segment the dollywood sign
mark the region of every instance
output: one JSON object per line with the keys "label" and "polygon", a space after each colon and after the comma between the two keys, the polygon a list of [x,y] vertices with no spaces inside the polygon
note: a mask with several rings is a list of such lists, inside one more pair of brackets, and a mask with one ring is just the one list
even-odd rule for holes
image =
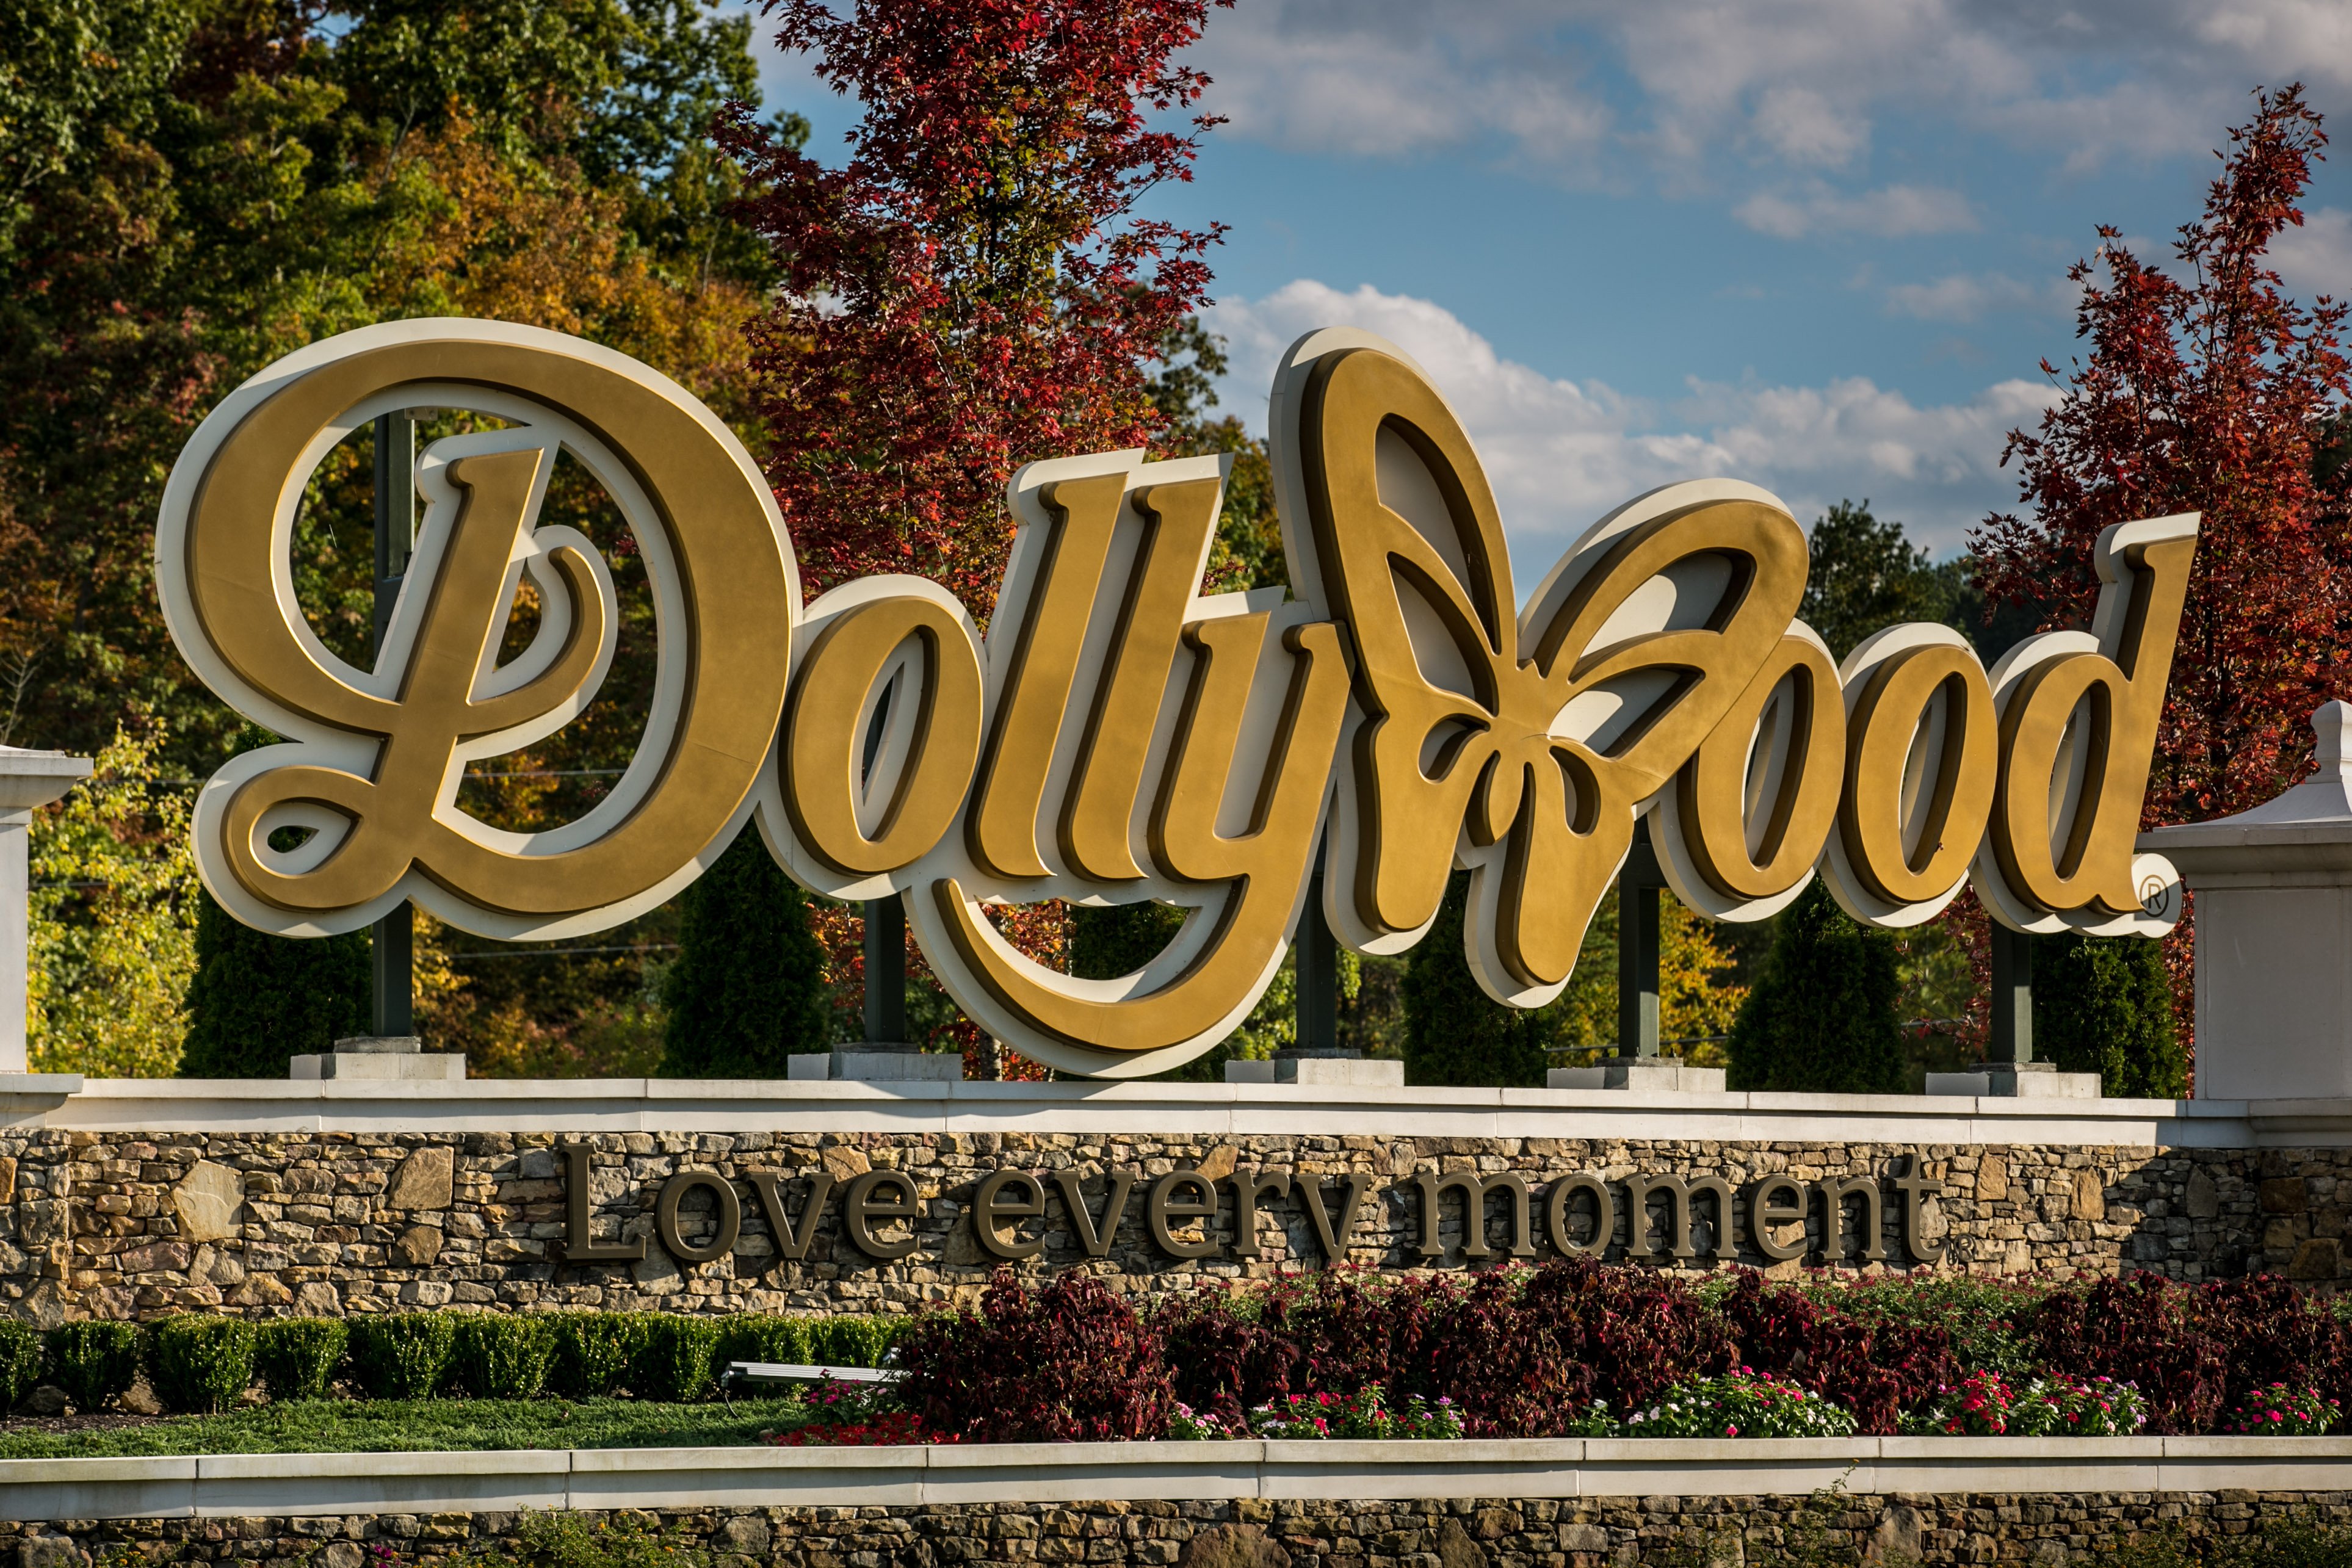
{"label": "dollywood sign", "polygon": [[[1589,528],[1520,605],[1491,488],[1444,396],[1393,344],[1353,329],[1313,332],[1287,351],[1273,386],[1270,436],[1291,590],[1201,593],[1227,460],[1107,453],[1031,463],[1007,486],[1016,530],[989,632],[943,588],[913,576],[872,576],[803,602],[790,537],[754,460],[695,397],[645,365],[587,341],[504,323],[447,319],[383,325],[315,343],[255,375],[207,417],[172,471],[157,531],[159,591],[178,648],[214,691],[288,740],[231,760],[201,790],[193,831],[205,884],[239,919],[281,936],[361,928],[407,900],[465,929],[501,939],[558,939],[612,926],[673,897],[753,819],[782,867],[814,893],[850,900],[903,894],[917,939],[954,1001],[999,1039],[1063,1070],[1117,1078],[1164,1070],[1205,1051],[1244,1019],[1275,974],[1308,896],[1354,950],[1396,954],[1427,932],[1454,867],[1471,871],[1465,954],[1486,991],[1520,1008],[1556,997],[1645,811],[1672,891],[1707,917],[1754,921],[1788,904],[1817,869],[1851,914],[1881,927],[1925,921],[1971,881],[1994,917],[2019,930],[2158,935],[2178,916],[2178,875],[2133,845],[2196,538],[2193,514],[2110,528],[2097,547],[2104,588],[2094,629],[2032,637],[1987,671],[1961,635],[1938,624],[1888,627],[1836,663],[1797,613],[1808,570],[1806,536],[1774,496],[1732,479],[1675,484],[1630,501]],[[659,643],[650,719],[625,775],[591,811],[543,833],[497,831],[456,805],[465,767],[536,743],[583,713],[610,667],[620,617],[607,562],[581,532],[536,520],[559,450],[584,465],[625,516],[649,579]],[[328,651],[296,601],[290,541],[306,483],[330,448],[381,413],[419,407],[474,412],[502,426],[432,441],[415,465],[425,519],[374,669]],[[1170,947],[1132,975],[1090,981],[1047,970],[1003,939],[989,904],[1149,898],[1192,912]],[[521,653],[498,657],[526,574],[537,591],[538,627]]]}

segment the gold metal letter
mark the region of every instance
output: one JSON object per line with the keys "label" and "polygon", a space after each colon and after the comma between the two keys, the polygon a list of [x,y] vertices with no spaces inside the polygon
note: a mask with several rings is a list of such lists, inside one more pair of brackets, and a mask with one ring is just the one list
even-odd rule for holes
{"label": "gold metal letter", "polygon": [[[1418,930],[1433,916],[1464,838],[1478,858],[1465,941],[1480,983],[1498,998],[1533,1007],[1557,994],[1571,969],[1592,911],[1630,847],[1635,806],[1671,779],[1745,691],[1780,643],[1802,595],[1806,541],[1791,518],[1743,486],[1673,486],[1588,534],[1516,619],[1510,568],[1493,496],[1467,437],[1436,390],[1400,356],[1364,347],[1336,349],[1315,360],[1304,379],[1295,440],[1323,602],[1350,626],[1358,655],[1352,789],[1339,802],[1352,827],[1353,866],[1341,867],[1350,925],[1374,938]],[[1637,591],[1662,576],[1709,601],[1702,611],[1629,630],[1618,618]],[[1417,463],[1442,514],[1410,520],[1385,492],[1383,472]]]}
{"label": "gold metal letter", "polygon": [[1976,872],[1989,908],[2011,925],[2041,930],[2101,925],[2142,913],[2134,845],[2196,541],[2198,517],[2186,515],[2117,525],[2102,534],[2095,559],[2104,583],[2092,636],[2062,632],[2032,639],[2000,662],[1999,779],[1987,848]]}
{"label": "gold metal letter", "polygon": [[1948,628],[1915,624],[1894,628],[1866,640],[1849,655],[1846,667],[1846,769],[1838,834],[1825,863],[1832,890],[1855,917],[1881,925],[1904,926],[1929,918],[1956,895],[1982,836],[1992,797],[1995,737],[1991,695],[1979,661],[1960,635]]}
{"label": "gold metal letter", "polygon": [[1781,907],[1807,883],[1834,822],[1844,777],[1845,723],[1838,674],[1819,639],[1794,632],[1785,637],[1744,693],[1679,773],[1653,830],[1671,873],[1685,859],[1706,890],[1676,888],[1685,903],[1716,918],[1763,917]]}
{"label": "gold metal letter", "polygon": [[1076,779],[1062,819],[1059,841],[1074,872],[1106,881],[1133,880],[1144,875],[1129,847],[1129,823],[1141,786],[1155,724],[1184,630],[1186,611],[1202,571],[1217,515],[1220,484],[1213,479],[1146,486],[1136,493],[1136,507],[1150,527],[1123,603],[1107,674],[1099,685],[1079,754]]}
{"label": "gold metal letter", "polygon": [[[691,396],[643,365],[572,338],[498,322],[403,321],[344,335],[289,356],[235,392],[190,442],[168,484],[157,546],[159,587],[175,641],[202,676],[242,713],[296,739],[237,758],[208,784],[196,807],[196,858],[209,887],[245,922],[288,935],[319,935],[357,927],[408,896],[463,927],[507,938],[601,928],[658,903],[693,876],[739,816],[775,729],[799,601],[794,571],[772,495],[741,445]],[[535,515],[559,447],[595,469],[637,532],[661,603],[665,678],[638,768],[582,821],[530,838],[488,830],[453,805],[463,761],[507,752],[562,727],[586,705],[611,653],[612,589],[593,545],[571,528],[537,528]],[[295,506],[319,457],[361,410],[407,402],[492,411],[508,427],[434,443],[419,464],[431,504],[378,669],[358,672],[329,654],[303,623],[285,567]],[[509,666],[492,666],[521,570],[530,570],[543,594],[541,636]],[[310,828],[311,844],[280,852],[264,841],[277,825]]]}
{"label": "gold metal letter", "polygon": [[1185,633],[1200,655],[1170,770],[1151,821],[1151,851],[1169,874],[1187,881],[1232,883],[1223,908],[1212,916],[1214,926],[1182,972],[1144,994],[1105,998],[1054,986],[1004,947],[954,877],[934,883],[935,910],[964,966],[996,999],[1029,1025],[1063,1040],[1104,1050],[1139,1052],[1197,1040],[1221,1028],[1279,962],[1310,856],[1328,764],[1344,712],[1347,683],[1335,627],[1320,622],[1292,629],[1282,641],[1294,664],[1289,697],[1248,829],[1237,837],[1218,833],[1215,818],[1234,768],[1240,725],[1270,616],[1257,613],[1194,623]]}
{"label": "gold metal letter", "polygon": [[1057,519],[1020,627],[1011,676],[982,761],[968,831],[971,854],[982,866],[1002,876],[1034,878],[1048,874],[1034,837],[1055,746],[1073,694],[1080,652],[1125,491],[1126,476],[1112,474],[1052,483],[1041,497]]}
{"label": "gold metal letter", "polygon": [[[980,742],[982,680],[977,653],[957,617],[933,601],[910,595],[878,598],[832,617],[804,656],[784,720],[784,798],[794,831],[810,851],[842,873],[874,873],[900,870],[929,851],[952,823],[971,781]],[[919,667],[910,664],[894,687],[895,700],[914,704],[913,737],[875,833],[869,836],[859,823],[859,805],[867,794],[865,719],[867,697],[898,650],[911,639],[919,645]]]}

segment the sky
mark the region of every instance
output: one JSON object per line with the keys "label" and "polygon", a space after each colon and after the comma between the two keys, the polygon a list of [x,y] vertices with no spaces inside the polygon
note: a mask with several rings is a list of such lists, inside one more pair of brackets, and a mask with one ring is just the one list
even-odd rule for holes
{"label": "sky", "polygon": [[[1622,0],[1245,0],[1214,12],[1189,60],[1215,78],[1202,107],[1227,120],[1204,140],[1192,183],[1152,194],[1153,215],[1228,225],[1207,320],[1229,343],[1221,403],[1262,433],[1271,369],[1287,343],[1318,326],[1353,325],[1384,333],[1422,362],[1453,402],[1481,453],[1528,582],[1593,520],[1632,496],[1678,478],[1727,476],[1767,486],[1806,524],[1839,498],[1864,499],[1942,557],[1960,549],[1973,523],[2016,505],[2015,472],[1999,466],[2006,432],[2036,423],[2077,347],[2068,265],[2095,252],[2102,222],[2150,259],[2197,214],[2229,127],[2248,119],[2254,88],[2299,80],[2323,113],[2352,117],[2352,5],[2335,0],[1675,0],[1630,5]],[[2352,169],[2324,165],[2308,201],[2308,222],[2273,250],[2279,271],[2298,295],[2352,294]],[[767,105],[809,117],[813,152],[832,162],[856,113],[775,49],[758,27]]]}

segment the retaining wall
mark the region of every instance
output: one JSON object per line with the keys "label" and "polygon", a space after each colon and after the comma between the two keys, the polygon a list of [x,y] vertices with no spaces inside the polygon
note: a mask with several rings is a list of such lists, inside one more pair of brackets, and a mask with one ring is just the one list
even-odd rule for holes
{"label": "retaining wall", "polygon": [[[1548,1184],[1568,1175],[1719,1176],[1737,1195],[1727,1222],[1706,1198],[1693,1206],[1694,1257],[1656,1265],[1700,1271],[1737,1261],[1772,1269],[1946,1267],[2009,1274],[2152,1269],[2189,1280],[2266,1269],[2324,1285],[2340,1276],[2352,1162],[2352,1103],[2021,1100],[1746,1094],[1628,1096],[1605,1092],[1324,1089],[1244,1085],[592,1082],[404,1084],[92,1081],[70,1093],[28,1092],[18,1080],[0,1138],[0,1304],[37,1322],[206,1308],[258,1314],[343,1312],[436,1305],[663,1307],[672,1310],[899,1310],[974,1291],[1001,1262],[980,1247],[968,1212],[976,1183],[993,1170],[1073,1171],[1099,1218],[1110,1176],[1198,1169],[1222,1195],[1200,1258],[1173,1256],[1150,1235],[1141,1185],[1102,1256],[1090,1258],[1059,1192],[1024,1233],[1044,1244],[1024,1272],[1083,1266],[1138,1293],[1319,1263],[1320,1250],[1297,1196],[1260,1201],[1254,1257],[1236,1249],[1236,1174],[1277,1170],[1333,1195],[1355,1174],[1371,1187],[1348,1260],[1393,1270],[1465,1264],[1459,1195],[1440,1202],[1443,1257],[1423,1257],[1416,1176],[1459,1170],[1521,1175],[1539,1208]],[[1819,1203],[1808,1216],[1809,1256],[1777,1263],[1757,1249],[1746,1215],[1755,1185],[1770,1175],[1813,1182],[1874,1178],[1885,1197],[1881,1262],[1849,1238],[1833,1263]],[[654,1235],[661,1184],[687,1168],[712,1170],[739,1194],[740,1233],[725,1257],[681,1265]],[[845,1238],[840,1190],[862,1172],[903,1170],[919,1193],[907,1256],[870,1257]],[[598,1243],[646,1239],[646,1258],[626,1263],[565,1261],[567,1169],[559,1147],[591,1148],[589,1235]],[[803,1257],[782,1258],[751,1175],[773,1172],[792,1203],[823,1173],[836,1189]],[[1906,1236],[1895,1178],[1909,1172],[1940,1184]],[[1508,1255],[1515,1236],[1503,1201],[1489,1207],[1488,1259]],[[688,1243],[709,1238],[702,1194],[678,1221]],[[1623,1256],[1631,1221],[1621,1200],[1608,1257]],[[1664,1199],[1650,1213],[1660,1252],[1669,1244]],[[1542,1256],[1552,1245],[1536,1222],[1527,1242]]]}
{"label": "retaining wall", "polygon": [[1187,1568],[1611,1568],[1638,1561],[1722,1565],[1833,1545],[1922,1563],[2065,1561],[2154,1530],[2216,1539],[2292,1518],[2352,1521],[2352,1443],[2340,1439],[2148,1438],[2064,1441],[1865,1438],[1777,1442],[1601,1442],[1090,1444],[851,1450],[698,1449],[0,1462],[0,1551],[14,1549],[21,1568],[66,1568],[130,1549],[142,1558],[362,1568],[378,1547],[411,1563],[443,1560],[515,1532],[522,1510],[560,1508],[630,1514],[716,1554],[719,1568],[937,1568],[945,1563],[1091,1563]]}

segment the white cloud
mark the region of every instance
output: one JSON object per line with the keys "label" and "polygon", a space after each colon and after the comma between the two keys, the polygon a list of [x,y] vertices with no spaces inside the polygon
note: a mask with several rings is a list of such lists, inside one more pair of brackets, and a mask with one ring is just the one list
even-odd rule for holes
{"label": "white cloud", "polygon": [[1556,166],[1589,158],[1612,129],[1607,102],[1587,87],[1579,53],[1548,47],[1538,15],[1464,11],[1448,16],[1442,28],[1425,13],[1401,27],[1382,5],[1334,4],[1329,0],[1293,0],[1213,15],[1194,60],[1216,78],[1209,107],[1228,117],[1238,134],[1302,149],[1381,156],[1421,154],[1493,134],[1538,162]]}
{"label": "white cloud", "polygon": [[1816,234],[1852,232],[1884,238],[1971,231],[1979,225],[1976,214],[1965,197],[1950,190],[1898,183],[1848,198],[1817,183],[1793,196],[1761,192],[1735,209],[1735,215],[1749,228],[1779,238],[1797,239]]}
{"label": "white cloud", "polygon": [[1806,87],[1776,87],[1762,93],[1753,118],[1757,134],[1787,162],[1837,167],[1847,163],[1869,143],[1869,126],[1858,114],[1834,107],[1823,94]]}
{"label": "white cloud", "polygon": [[2062,313],[2073,307],[2077,296],[2074,286],[2062,277],[2036,285],[1997,272],[1982,274],[1952,274],[1927,283],[1892,285],[1884,293],[1889,312],[1923,320],[1969,322],[1994,311],[2021,310]]}
{"label": "white cloud", "polygon": [[1954,549],[1986,510],[2008,507],[2015,491],[1997,467],[2007,431],[2033,423],[2053,394],[2037,382],[2000,382],[1963,403],[1922,408],[1862,377],[1814,388],[1696,382],[1669,408],[1622,394],[1602,383],[1558,379],[1507,358],[1438,303],[1363,287],[1348,293],[1303,278],[1255,301],[1227,301],[1206,313],[1210,326],[1226,336],[1233,368],[1223,387],[1227,403],[1263,431],[1265,393],[1280,353],[1303,332],[1331,325],[1355,325],[1391,338],[1423,364],[1455,407],[1482,455],[1514,545],[1517,579],[1527,588],[1589,523],[1624,499],[1672,480],[1714,476],[1741,477],[1773,487],[1805,522],[1842,497],[1871,497],[1881,516],[1902,518],[1916,538],[1941,551]]}
{"label": "white cloud", "polygon": [[2268,255],[2288,287],[2307,297],[2325,293],[2339,300],[2352,298],[2352,212],[2325,206],[2308,213],[2301,228],[2288,227],[2273,242]]}
{"label": "white cloud", "polygon": [[1386,155],[1499,136],[1517,157],[1586,179],[1619,180],[1644,161],[1683,165],[1733,148],[1791,169],[1846,167],[1869,146],[1874,116],[1923,118],[1999,137],[2070,167],[2202,152],[2224,125],[2243,116],[2250,85],[2304,80],[2322,100],[2352,88],[2352,7],[2329,0],[2076,0],[2057,8],[1996,0],[1696,0],[1681,5],[1623,5],[1605,0],[1484,0],[1475,7],[1432,5],[1425,0],[1255,0],[1233,13],[1213,13],[1195,59],[1219,79],[1210,101],[1243,134],[1285,144]]}

